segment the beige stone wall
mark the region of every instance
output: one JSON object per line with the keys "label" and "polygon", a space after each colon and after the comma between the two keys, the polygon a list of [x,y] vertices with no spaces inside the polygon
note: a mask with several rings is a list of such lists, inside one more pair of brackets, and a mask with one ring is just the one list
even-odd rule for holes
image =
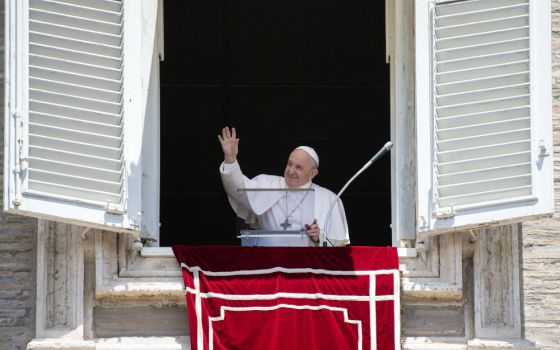
{"label": "beige stone wall", "polygon": [[[5,350],[25,349],[27,343],[34,337],[35,295],[36,286],[35,281],[36,242],[37,220],[24,217],[4,214],[0,209],[0,350]],[[0,134],[0,145],[3,145],[4,101],[4,83],[3,79],[4,61],[4,1],[0,0]],[[3,169],[3,147],[0,147],[0,169]],[[2,178],[0,173],[0,200],[1,198]]]}
{"label": "beige stone wall", "polygon": [[553,219],[527,223],[523,225],[522,272],[524,287],[525,337],[539,343],[542,349],[560,349],[560,0],[552,0],[552,83],[553,105],[554,149],[555,201],[556,213]]}

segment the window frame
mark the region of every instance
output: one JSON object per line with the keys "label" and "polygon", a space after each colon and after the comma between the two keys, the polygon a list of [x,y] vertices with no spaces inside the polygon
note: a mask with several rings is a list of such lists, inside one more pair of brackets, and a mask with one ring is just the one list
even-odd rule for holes
{"label": "window frame", "polygon": [[[417,210],[417,228],[419,236],[424,236],[491,225],[498,225],[550,216],[554,210],[553,177],[552,159],[551,84],[550,74],[551,70],[550,46],[551,38],[550,24],[551,22],[549,0],[541,1],[529,0],[530,31],[531,99],[531,150],[533,194],[532,198],[498,201],[479,206],[458,210],[447,218],[437,218],[435,213],[436,209],[434,190],[435,184],[433,172],[434,156],[434,138],[432,84],[432,77],[434,69],[432,58],[433,42],[431,37],[434,6],[447,1],[434,0],[415,0],[415,18],[416,112],[417,196],[416,200]],[[538,152],[541,142],[551,155],[539,157]]]}
{"label": "window frame", "polygon": [[[123,158],[125,165],[124,175],[126,179],[122,206],[108,208],[106,203],[82,200],[54,194],[28,192],[26,166],[28,155],[28,145],[29,58],[29,1],[6,0],[6,27],[5,44],[6,52],[5,73],[5,120],[4,155],[5,159],[4,174],[4,211],[19,214],[107,230],[136,234],[141,230],[142,211],[141,192],[143,179],[135,174],[142,173],[142,151],[141,147],[143,118],[134,118],[142,113],[140,102],[142,77],[139,60],[134,57],[139,57],[140,43],[142,39],[142,3],[137,1],[123,1],[124,28],[123,33],[123,102],[124,113],[123,134],[124,141]],[[24,146],[18,149],[18,140],[22,140]]]}
{"label": "window frame", "polygon": [[[108,214],[103,206],[57,198],[48,198],[29,205],[18,204],[26,181],[20,181],[14,171],[18,168],[19,159],[25,160],[27,155],[25,151],[20,155],[15,146],[17,140],[27,135],[26,108],[20,101],[27,101],[26,78],[21,85],[12,83],[28,75],[25,71],[28,66],[26,51],[18,48],[20,42],[26,47],[28,1],[6,0],[6,11],[9,15],[6,27],[6,77],[5,126],[4,209],[10,212],[109,230],[135,233],[144,232],[143,236],[158,241],[159,235],[159,81],[157,57],[163,58],[163,46],[158,38],[162,38],[162,0],[124,1],[125,21],[124,57],[134,57],[124,65],[124,106],[128,114],[139,118],[126,118],[124,133],[127,137],[124,151],[129,185],[126,213],[120,215]],[[395,146],[391,155],[392,238],[393,246],[411,247],[418,234],[431,234],[436,227],[439,233],[483,225],[503,223],[548,215],[553,210],[552,173],[552,155],[544,160],[540,174],[544,180],[538,180],[533,166],[533,184],[539,200],[528,210],[518,203],[499,204],[494,211],[482,208],[471,209],[439,226],[439,220],[432,220],[433,204],[433,183],[431,174],[432,152],[424,151],[433,141],[431,110],[431,76],[433,67],[431,59],[431,8],[440,0],[415,0],[414,6],[404,4],[402,0],[386,0],[387,18],[387,55],[391,65],[391,138]],[[531,0],[531,23],[544,23],[539,26],[531,26],[531,42],[531,66],[536,75],[531,77],[532,139],[532,149],[538,151],[540,139],[551,154],[552,130],[550,124],[533,122],[537,115],[551,116],[550,65],[550,0],[540,1]],[[147,24],[154,28],[153,37],[141,36]],[[472,222],[462,218],[476,216],[478,221]],[[415,67],[406,64],[415,60]],[[150,126],[145,139],[146,124]],[[69,217],[60,217],[61,212]]]}
{"label": "window frame", "polygon": [[414,67],[410,63],[414,58],[414,7],[406,0],[386,0],[386,38],[387,56],[390,66],[390,116],[391,138],[394,146],[391,152],[391,213],[392,245],[401,248],[413,248],[416,244],[416,225],[415,218],[416,206],[416,152],[414,151],[416,134],[415,130],[416,116],[414,108]]}

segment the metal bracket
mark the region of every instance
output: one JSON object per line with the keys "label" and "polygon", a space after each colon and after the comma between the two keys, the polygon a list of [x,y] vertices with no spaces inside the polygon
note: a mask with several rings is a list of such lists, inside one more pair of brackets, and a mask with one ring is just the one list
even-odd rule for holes
{"label": "metal bracket", "polygon": [[126,212],[121,204],[109,203],[108,201],[106,207],[106,212],[112,214],[121,215],[125,213]]}
{"label": "metal bracket", "polygon": [[436,211],[436,217],[439,219],[446,219],[451,218],[455,216],[455,211],[453,206],[451,204],[450,206],[441,208],[438,208]]}
{"label": "metal bracket", "polygon": [[476,231],[474,229],[470,229],[472,230],[469,230],[469,236],[470,234],[469,242],[473,243],[478,239],[478,235]]}
{"label": "metal bracket", "polygon": [[543,140],[541,140],[539,141],[538,150],[538,155],[539,157],[543,157],[550,156],[549,147],[545,144]]}
{"label": "metal bracket", "polygon": [[85,227],[81,230],[80,235],[82,239],[82,240],[86,240],[86,233],[92,228],[90,227]]}
{"label": "metal bracket", "polygon": [[23,147],[24,142],[22,138],[17,140],[18,148],[18,160],[15,167],[14,172],[14,173],[18,174],[22,172],[25,168],[25,163],[28,159],[24,157],[24,145]]}
{"label": "metal bracket", "polygon": [[419,255],[422,262],[426,264],[428,253],[431,247],[431,243],[430,238],[425,238],[427,239],[420,241],[418,239],[415,245],[416,250]]}
{"label": "metal bracket", "polygon": [[419,216],[418,220],[418,224],[419,228],[424,228],[428,227],[428,224],[425,217],[421,215],[422,216]]}

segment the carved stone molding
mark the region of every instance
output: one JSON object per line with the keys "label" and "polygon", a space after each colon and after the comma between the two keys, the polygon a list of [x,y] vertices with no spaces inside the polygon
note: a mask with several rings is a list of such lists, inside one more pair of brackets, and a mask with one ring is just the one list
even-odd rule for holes
{"label": "carved stone molding", "polygon": [[81,227],[46,220],[39,220],[38,224],[37,267],[37,301],[36,338],[59,338],[63,337],[78,338],[83,338],[83,298],[84,288],[83,240],[80,234]]}
{"label": "carved stone molding", "polygon": [[475,337],[489,339],[522,339],[521,316],[519,250],[519,225],[514,224],[488,229],[482,229],[476,243],[474,258],[474,269]]}
{"label": "carved stone molding", "polygon": [[107,232],[98,232],[95,237],[96,265],[96,280],[95,297],[97,306],[108,307],[115,305],[142,306],[154,306],[161,307],[185,304],[185,297],[180,268],[174,256],[164,257],[143,257],[137,252],[130,249],[130,237],[125,234],[118,234]]}
{"label": "carved stone molding", "polygon": [[420,253],[417,258],[407,259],[401,259],[400,269],[402,272],[403,300],[407,300],[426,299],[431,300],[435,299],[448,300],[461,300],[463,295],[462,288],[462,235],[454,233],[428,238],[426,244],[427,248],[425,253]]}

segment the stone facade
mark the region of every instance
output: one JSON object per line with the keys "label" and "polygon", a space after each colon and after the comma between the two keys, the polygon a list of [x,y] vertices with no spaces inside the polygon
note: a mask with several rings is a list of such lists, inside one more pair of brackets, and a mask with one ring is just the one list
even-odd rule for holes
{"label": "stone facade", "polygon": [[[35,247],[37,227],[37,220],[20,216],[8,215],[0,212],[0,349],[25,349],[27,343],[34,337],[35,324],[34,320],[35,308],[35,295],[36,287],[35,283],[36,253]],[[4,67],[4,31],[0,30],[0,43],[0,66]],[[0,28],[4,28],[4,1],[0,1]],[[3,116],[0,125],[0,144],[3,144]],[[2,97],[4,93],[3,76],[3,67],[2,70],[2,83],[0,87]],[[3,97],[0,101],[1,111],[5,110]],[[2,175],[0,175],[0,183],[3,187]],[[3,169],[3,154],[0,159]]]}
{"label": "stone facade", "polygon": [[542,349],[560,349],[560,0],[552,0],[552,85],[553,107],[555,203],[556,213],[553,219],[526,223],[523,226],[523,258],[522,271],[524,300],[525,334],[528,339],[532,339],[540,343]]}
{"label": "stone facade", "polygon": [[37,221],[23,217],[8,215],[0,215],[0,349],[25,349],[26,344],[34,337],[35,324],[34,320],[35,308],[35,296],[36,286],[35,282],[36,258],[36,251],[35,247],[37,227]]}
{"label": "stone facade", "polygon": [[[123,344],[127,338],[131,348],[150,345],[142,337],[135,342],[134,337],[151,336],[154,348],[180,348],[189,341],[177,336],[186,334],[187,324],[182,320],[184,309],[183,295],[177,287],[180,277],[170,258],[162,268],[161,260],[152,263],[127,255],[115,235],[93,230],[83,235],[82,228],[42,221],[39,228],[37,220],[0,213],[0,349],[24,349],[33,338],[59,338],[59,342],[48,343],[34,342],[28,348],[58,348],[66,340],[66,346],[76,341],[76,348],[125,348]],[[426,243],[428,249],[419,251],[419,258],[405,266],[403,285],[410,291],[403,300],[403,335],[408,338],[427,339],[405,344],[405,349],[488,349],[488,345],[468,339],[493,337],[496,326],[510,339],[518,335],[535,342],[543,350],[560,349],[560,212],[552,219],[479,231],[478,238],[462,233],[446,235]],[[560,209],[560,0],[552,0],[553,60],[553,106],[556,203]],[[138,287],[152,267],[166,276],[167,280]],[[495,281],[492,287],[485,284],[495,275],[508,276]],[[528,343],[510,344],[517,349],[532,348]],[[429,289],[414,290],[421,278]],[[46,262],[39,267],[45,274],[37,274],[37,257]],[[451,339],[465,339],[464,343],[445,344]],[[3,23],[3,0],[0,0],[0,19]],[[0,121],[0,144],[3,136],[3,117]],[[515,266],[521,266],[521,274],[516,273]],[[152,329],[151,334],[145,334],[144,329]],[[0,164],[3,158],[0,147]],[[36,303],[37,298],[45,302]]]}

